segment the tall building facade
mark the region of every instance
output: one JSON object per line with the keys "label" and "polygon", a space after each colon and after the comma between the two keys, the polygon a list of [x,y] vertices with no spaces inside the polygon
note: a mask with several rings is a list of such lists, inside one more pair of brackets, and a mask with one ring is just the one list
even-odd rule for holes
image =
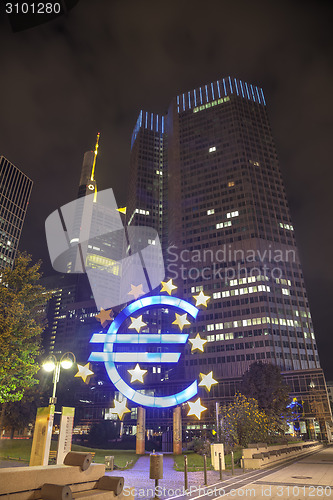
{"label": "tall building facade", "polygon": [[[150,225],[158,230],[163,243],[167,274],[178,287],[177,296],[190,300],[201,291],[210,296],[207,308],[189,328],[190,338],[198,335],[206,341],[204,351],[193,352],[187,346],[182,357],[181,376],[191,381],[201,372],[212,372],[219,383],[213,386],[209,396],[202,393],[203,398],[226,400],[235,394],[242,375],[254,361],[270,362],[280,367],[293,395],[304,401],[304,409],[309,419],[316,415],[310,403],[313,399],[313,386],[317,388],[316,397],[321,401],[324,419],[331,420],[324,377],[321,368],[303,275],[297,249],[294,231],[262,89],[237,79],[227,77],[184,93],[172,99],[166,116],[141,111],[132,136],[130,181],[127,216],[128,225]],[[162,367],[157,367],[161,381],[165,379]]]}
{"label": "tall building facade", "polygon": [[17,251],[32,188],[33,181],[13,164],[4,157],[0,155],[0,270],[8,267],[12,267]]}
{"label": "tall building facade", "polygon": [[[99,326],[94,317],[98,312],[85,271],[88,260],[95,258],[98,264],[99,252],[87,242],[93,224],[97,224],[94,204],[89,196],[97,197],[97,185],[94,177],[99,138],[99,133],[94,151],[87,151],[84,155],[81,171],[77,197],[79,201],[78,206],[71,210],[72,216],[66,229],[70,238],[68,251],[60,261],[56,262],[57,275],[42,278],[43,285],[52,292],[52,297],[47,306],[48,325],[43,334],[44,348],[47,354],[61,355],[68,351],[72,351],[81,362],[89,357],[89,342],[93,328]],[[82,232],[87,233],[87,238],[81,237],[81,241],[85,241],[85,245],[79,246],[80,238]],[[85,205],[89,206],[85,210]]]}
{"label": "tall building facade", "polygon": [[[40,283],[53,294],[47,305],[46,310],[48,323],[43,333],[43,346],[46,357],[52,355],[59,359],[67,352],[72,352],[79,364],[86,365],[91,351],[90,339],[93,333],[100,330],[101,326],[95,317],[98,311],[86,272],[87,268],[92,269],[107,265],[107,271],[117,275],[119,266],[106,255],[110,246],[110,235],[103,234],[114,220],[114,209],[109,208],[110,194],[97,193],[96,181],[94,176],[99,137],[98,133],[95,151],[89,151],[84,154],[77,198],[74,209],[64,210],[65,216],[70,212],[71,216],[64,221],[69,238],[68,251],[52,264],[58,272],[56,275],[42,278]],[[80,431],[87,432],[93,423],[104,419],[112,405],[114,390],[111,384],[107,384],[104,366],[98,364],[94,365],[94,375],[88,387],[79,379],[72,380],[72,385],[68,388],[61,378],[58,390],[58,396],[61,403],[75,405],[76,409],[76,417],[80,425]],[[100,204],[96,203],[99,198]]]}

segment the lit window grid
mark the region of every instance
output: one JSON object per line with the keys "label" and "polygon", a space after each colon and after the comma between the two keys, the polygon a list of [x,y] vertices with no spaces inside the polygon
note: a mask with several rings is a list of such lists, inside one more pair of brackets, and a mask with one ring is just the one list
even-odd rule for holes
{"label": "lit window grid", "polygon": [[297,320],[285,318],[267,317],[263,316],[265,317],[248,318],[240,320],[231,321],[222,323],[223,322],[207,324],[207,331],[219,330],[224,329],[234,328],[238,328],[263,324],[270,324],[275,325],[288,326],[297,328],[301,328],[302,326],[301,322]]}
{"label": "lit window grid", "polygon": [[227,290],[220,292],[214,292],[213,295],[213,299],[217,299],[224,298],[232,296],[243,295],[262,292],[270,292],[271,290],[269,286],[267,285],[260,285],[256,286],[231,290]]}

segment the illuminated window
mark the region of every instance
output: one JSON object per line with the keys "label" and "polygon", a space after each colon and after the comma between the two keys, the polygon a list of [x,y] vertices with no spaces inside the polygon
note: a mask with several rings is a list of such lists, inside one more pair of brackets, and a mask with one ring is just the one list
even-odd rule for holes
{"label": "illuminated window", "polygon": [[214,324],[211,324],[207,325],[207,331],[213,331],[214,329]]}
{"label": "illuminated window", "polygon": [[217,223],[216,225],[216,229],[220,229],[225,227],[229,227],[233,224],[232,223],[231,221],[225,221],[227,222]]}
{"label": "illuminated window", "polygon": [[227,102],[231,99],[229,97],[226,97],[215,100],[210,103],[204,104],[206,105],[201,105],[200,107],[196,107],[193,109],[193,113],[198,113],[196,112],[201,111],[215,106],[219,104],[221,104],[225,102]]}
{"label": "illuminated window", "polygon": [[232,187],[235,186],[235,182],[234,181],[230,181],[229,183],[228,181],[228,187]]}
{"label": "illuminated window", "polygon": [[226,217],[229,218],[239,216],[239,211],[232,211],[234,212],[230,212],[226,214]]}
{"label": "illuminated window", "polygon": [[150,212],[147,210],[139,209],[135,209],[135,213],[138,213],[142,215],[149,215]]}
{"label": "illuminated window", "polygon": [[216,151],[216,147],[214,146],[215,147],[210,147],[209,149],[209,153],[214,152]]}
{"label": "illuminated window", "polygon": [[215,210],[214,209],[210,209],[208,210],[207,211],[207,215],[211,215],[215,213]]}
{"label": "illuminated window", "polygon": [[285,228],[284,229],[293,231],[294,230],[293,226],[285,223],[280,222],[279,225],[281,228]]}

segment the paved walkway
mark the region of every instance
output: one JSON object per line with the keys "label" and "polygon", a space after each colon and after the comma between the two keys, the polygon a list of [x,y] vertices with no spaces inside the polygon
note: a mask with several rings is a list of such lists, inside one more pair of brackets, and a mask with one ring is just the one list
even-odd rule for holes
{"label": "paved walkway", "polygon": [[267,497],[272,499],[277,498],[289,499],[324,498],[333,497],[333,447],[331,446],[322,450],[317,453],[295,462],[287,467],[269,474],[263,478],[247,484],[247,488],[252,488],[256,497],[260,498]]}
{"label": "paved walkway", "polygon": [[[118,470],[105,472],[107,475],[120,476],[124,477],[124,481],[125,487],[135,488],[135,497],[143,499],[153,497],[153,490],[155,486],[155,481],[149,478],[150,460],[149,455],[140,457],[132,469],[122,471]],[[172,455],[164,454],[163,459],[163,473],[164,479],[158,481],[159,486],[161,490],[160,498],[167,498],[176,495],[182,494],[184,490],[184,472],[174,470],[174,461]],[[188,472],[188,488],[198,489],[204,485],[204,471]],[[219,471],[207,471],[208,484],[216,483],[219,479]],[[223,477],[228,478],[232,477],[230,472],[223,471]],[[239,469],[235,469],[235,476],[244,473]]]}
{"label": "paved walkway", "polygon": [[[269,469],[255,470],[243,473],[241,469],[235,469],[235,475],[231,476],[230,472],[223,471],[223,481],[219,481],[219,473],[215,471],[208,471],[208,486],[204,486],[203,472],[190,472],[188,476],[188,484],[189,492],[184,495],[184,473],[175,471],[173,467],[173,461],[172,456],[164,455],[164,479],[159,481],[160,497],[178,500],[210,500],[214,498],[263,498],[289,500],[298,500],[333,497],[333,446],[294,461],[288,464],[277,465]],[[149,480],[149,456],[142,456],[131,470],[107,472],[108,475],[122,475],[125,479],[125,487],[128,493],[131,487],[136,499],[144,500],[154,498],[154,480]]]}
{"label": "paved walkway", "polygon": [[29,462],[22,461],[8,460],[0,460],[0,468],[1,468],[20,467],[29,465]]}

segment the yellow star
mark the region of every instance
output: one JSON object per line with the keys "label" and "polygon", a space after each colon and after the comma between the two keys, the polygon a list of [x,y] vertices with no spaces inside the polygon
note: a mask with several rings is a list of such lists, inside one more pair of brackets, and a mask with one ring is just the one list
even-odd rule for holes
{"label": "yellow star", "polygon": [[204,344],[207,343],[207,340],[201,338],[199,333],[197,333],[196,337],[193,339],[189,339],[189,341],[192,345],[191,350],[192,353],[195,350],[199,350],[202,352],[204,352]]}
{"label": "yellow star", "polygon": [[131,377],[131,383],[138,381],[142,383],[144,382],[143,379],[144,376],[147,372],[147,370],[141,369],[138,363],[137,363],[134,369],[130,370],[126,370],[130,373]]}
{"label": "yellow star", "polygon": [[128,327],[131,329],[136,329],[137,332],[140,333],[140,329],[145,326],[147,326],[147,324],[146,323],[142,321],[142,315],[137,318],[133,318],[133,317],[130,318],[132,321],[131,325]]}
{"label": "yellow star", "polygon": [[210,296],[205,296],[203,292],[204,291],[200,291],[199,295],[193,297],[196,301],[196,307],[202,305],[206,307],[207,307],[207,301],[210,300]]}
{"label": "yellow star", "polygon": [[172,294],[172,290],[177,289],[178,287],[174,285],[173,286],[172,279],[168,280],[170,281],[164,282],[162,280],[161,284],[162,284],[161,292],[165,291],[166,292],[170,295]]}
{"label": "yellow star", "polygon": [[[88,383],[91,376],[95,374],[94,373],[91,369],[91,367],[90,363],[86,363],[88,364],[84,365],[85,366],[78,364],[77,363],[78,371],[75,375],[75,377],[81,377],[84,382],[87,383]],[[88,382],[87,380],[88,378]]]}
{"label": "yellow star", "polygon": [[109,323],[111,323],[113,320],[113,313],[112,309],[104,310],[102,307],[98,315],[95,316],[96,320],[98,320],[101,324],[104,329]]}
{"label": "yellow star", "polygon": [[187,401],[189,402],[187,402],[190,407],[190,409],[187,415],[187,416],[194,415],[200,420],[201,418],[201,413],[208,409],[202,405],[201,404],[200,398],[199,398],[194,402]]}
{"label": "yellow star", "polygon": [[205,375],[201,373],[199,375],[201,380],[199,384],[197,385],[205,387],[208,392],[210,391],[212,385],[219,383],[218,382],[218,381],[213,378],[213,373],[212,371]]}
{"label": "yellow star", "polygon": [[131,291],[127,293],[129,294],[127,295],[133,295],[134,299],[137,300],[139,296],[144,295],[145,295],[145,293],[143,289],[143,285],[141,284],[135,286],[131,284]]}
{"label": "yellow star", "polygon": [[176,313],[175,312],[176,320],[171,324],[174,324],[178,325],[181,331],[183,330],[184,326],[189,325],[190,323],[187,319],[187,314],[180,315]]}
{"label": "yellow star", "polygon": [[111,413],[113,413],[117,414],[120,420],[122,420],[125,414],[130,412],[130,411],[126,406],[126,404],[127,400],[125,399],[121,402],[114,400],[114,408],[111,409]]}

